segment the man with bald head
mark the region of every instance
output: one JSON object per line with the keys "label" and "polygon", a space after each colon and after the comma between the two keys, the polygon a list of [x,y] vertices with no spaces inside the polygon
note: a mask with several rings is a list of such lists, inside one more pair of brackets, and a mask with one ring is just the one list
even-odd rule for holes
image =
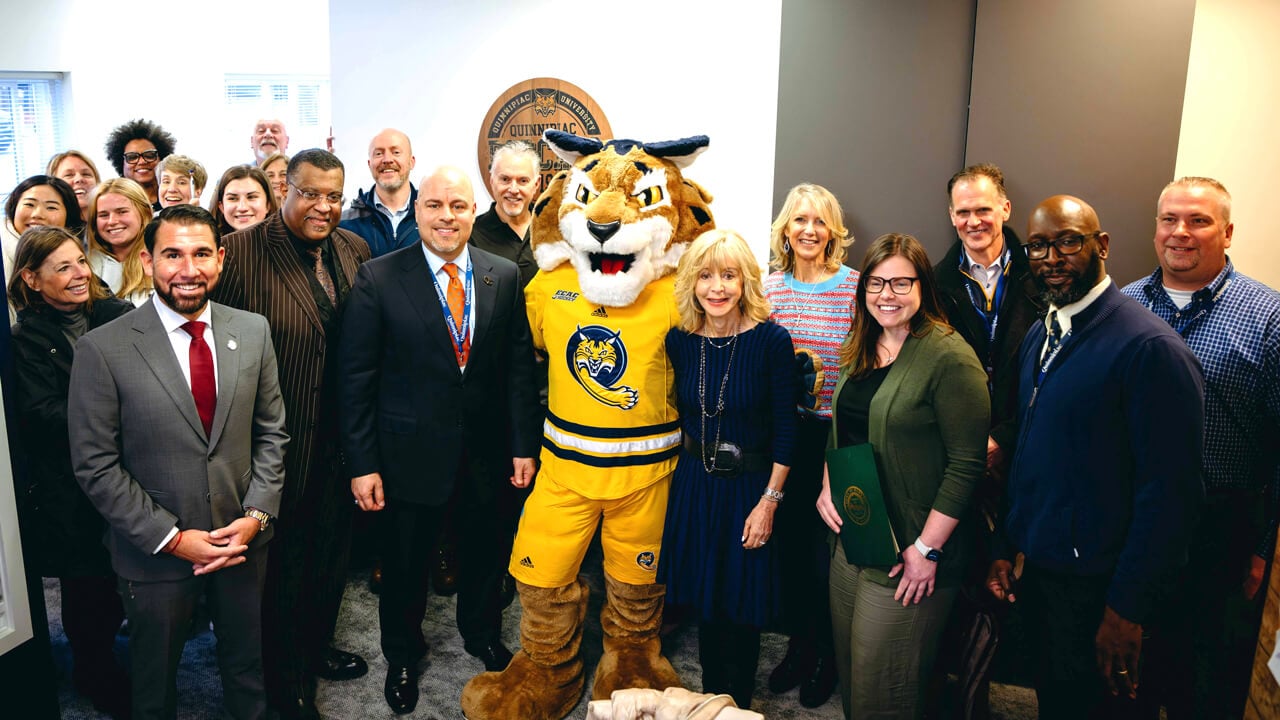
{"label": "man with bald head", "polygon": [[1258,592],[1274,549],[1280,518],[1280,456],[1274,451],[1280,434],[1280,293],[1237,271],[1226,254],[1233,237],[1230,194],[1219,181],[1204,177],[1183,177],[1168,184],[1159,195],[1154,240],[1159,265],[1151,275],[1126,287],[1123,292],[1147,307],[1180,334],[1204,366],[1207,391],[1204,470],[1206,504],[1169,617],[1177,624],[1154,639],[1167,644],[1157,667],[1169,719],[1239,717],[1243,712],[1264,598]]}
{"label": "man with bald head", "polygon": [[414,206],[417,196],[417,191],[408,178],[416,163],[410,141],[406,135],[398,130],[389,128],[381,131],[369,143],[367,163],[375,184],[368,190],[360,192],[343,212],[340,227],[360,235],[369,245],[373,257],[378,257],[398,249],[417,245],[419,239],[418,228]]}
{"label": "man with bald head", "polygon": [[259,165],[268,157],[277,152],[287,154],[289,141],[289,137],[283,121],[277,118],[263,118],[256,121],[250,140],[254,156],[254,164]]}
{"label": "man with bald head", "polygon": [[994,561],[987,583],[995,597],[1023,603],[1036,654],[1035,676],[1041,718],[1134,717],[1139,711],[1139,673],[1144,630],[1175,572],[1185,563],[1188,540],[1204,497],[1200,475],[1204,392],[1200,364],[1172,328],[1119,291],[1105,272],[1110,240],[1093,209],[1079,198],[1061,195],[1045,199],[1031,214],[1025,248],[1033,277],[1049,309],[1044,322],[1032,325],[1021,347],[1019,359],[1019,435],[1009,476],[1002,532],[1013,552],[1025,554],[1024,570],[1016,582],[1009,559]]}
{"label": "man with bald head", "polygon": [[394,713],[410,713],[418,702],[418,668],[427,651],[421,628],[426,606],[429,554],[444,518],[452,517],[459,536],[460,559],[457,623],[466,650],[492,671],[503,669],[513,656],[500,640],[502,607],[497,598],[503,564],[493,504],[502,482],[525,488],[532,479],[541,430],[533,379],[533,351],[516,264],[469,245],[475,212],[472,183],[458,168],[442,167],[423,179],[414,208],[422,242],[365,263],[357,273],[344,319],[344,344],[340,362],[343,445],[354,498],[362,511],[383,513],[383,586],[380,598],[381,645],[389,667],[383,693]]}

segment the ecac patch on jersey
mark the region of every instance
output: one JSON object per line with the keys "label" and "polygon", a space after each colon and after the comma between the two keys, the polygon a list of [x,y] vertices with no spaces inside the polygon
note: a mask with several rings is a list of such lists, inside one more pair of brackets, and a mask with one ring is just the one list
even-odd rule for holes
{"label": "ecac patch on jersey", "polygon": [[580,326],[568,339],[566,349],[566,361],[570,373],[592,398],[605,405],[626,410],[633,408],[639,397],[639,391],[619,383],[627,370],[628,355],[620,332],[598,325],[590,325],[585,327]]}

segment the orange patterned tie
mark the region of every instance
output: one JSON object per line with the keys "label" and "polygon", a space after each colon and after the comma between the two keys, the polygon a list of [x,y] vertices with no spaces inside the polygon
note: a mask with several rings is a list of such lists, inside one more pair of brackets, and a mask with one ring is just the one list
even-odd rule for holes
{"label": "orange patterned tie", "polygon": [[[443,269],[450,276],[446,294],[447,303],[454,321],[454,327],[461,329],[464,325],[465,290],[458,274],[458,268],[455,263],[445,263]],[[463,340],[460,348],[454,338],[455,351],[459,366],[462,367],[466,365],[470,347],[469,333]]]}

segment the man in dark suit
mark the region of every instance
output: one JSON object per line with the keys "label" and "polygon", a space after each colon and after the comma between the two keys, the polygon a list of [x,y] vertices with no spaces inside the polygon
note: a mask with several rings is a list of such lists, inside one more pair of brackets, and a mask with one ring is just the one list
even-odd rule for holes
{"label": "man in dark suit", "polygon": [[533,372],[533,351],[516,264],[468,245],[475,213],[472,185],[457,168],[440,168],[422,182],[415,208],[422,245],[402,249],[360,267],[344,319],[341,377],[343,443],[353,494],[363,511],[384,511],[383,586],[380,602],[381,644],[388,663],[385,697],[395,713],[411,712],[418,698],[417,665],[427,650],[420,630],[426,607],[429,550],[445,514],[454,515],[462,552],[456,621],[467,651],[483,661],[487,670],[502,670],[513,656],[500,642],[501,609],[496,591],[504,563],[493,501],[502,481],[526,488],[534,473],[539,428]]}
{"label": "man in dark suit", "polygon": [[332,680],[356,678],[368,671],[363,658],[330,647],[347,575],[352,504],[345,497],[346,478],[337,447],[336,351],[343,307],[358,265],[371,257],[366,243],[354,233],[339,229],[344,171],[340,160],[327,151],[312,148],[297,153],[287,167],[289,190],[281,210],[257,225],[226,237],[226,270],[214,297],[220,302],[267,316],[281,369],[281,386],[291,443],[285,458],[286,478],[278,534],[270,555],[264,606],[264,659],[269,702],[285,718],[318,718],[314,702],[317,675]]}
{"label": "man in dark suit", "polygon": [[271,519],[279,513],[286,435],[275,355],[263,317],[207,302],[208,291],[217,284],[224,258],[213,217],[198,207],[184,205],[167,208],[146,228],[142,264],[155,285],[155,297],[136,311],[88,333],[77,343],[69,390],[70,445],[77,480],[108,524],[107,542],[130,623],[134,718],[174,718],[176,710],[176,671],[196,601],[203,594],[213,615],[226,712],[234,718],[262,718],[266,713],[261,654],[261,594]]}

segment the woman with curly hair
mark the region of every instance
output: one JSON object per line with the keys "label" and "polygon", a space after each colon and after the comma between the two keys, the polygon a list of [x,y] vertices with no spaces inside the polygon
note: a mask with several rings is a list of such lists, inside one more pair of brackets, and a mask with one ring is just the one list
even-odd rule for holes
{"label": "woman with curly hair", "polygon": [[158,182],[156,168],[159,161],[175,151],[176,139],[156,123],[143,119],[135,119],[115,128],[108,137],[104,150],[120,176],[134,181],[143,188],[153,210],[160,210]]}

